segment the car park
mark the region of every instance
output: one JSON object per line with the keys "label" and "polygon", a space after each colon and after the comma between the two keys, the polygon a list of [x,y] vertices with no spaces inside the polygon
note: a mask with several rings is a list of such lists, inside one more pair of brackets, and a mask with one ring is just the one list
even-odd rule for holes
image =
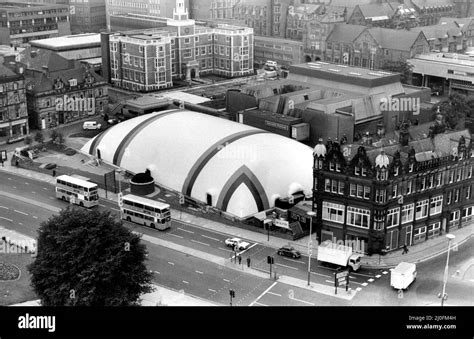
{"label": "car park", "polygon": [[240,251],[247,249],[251,245],[247,242],[246,242],[239,238],[228,238],[230,239],[226,239],[225,242],[226,246],[236,248]]}
{"label": "car park", "polygon": [[277,254],[283,256],[290,257],[296,259],[300,258],[301,257],[301,253],[290,246],[284,246],[279,249],[278,248]]}

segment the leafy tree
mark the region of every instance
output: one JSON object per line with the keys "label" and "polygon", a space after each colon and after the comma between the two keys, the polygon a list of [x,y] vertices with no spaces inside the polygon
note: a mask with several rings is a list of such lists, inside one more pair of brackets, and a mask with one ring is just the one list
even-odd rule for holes
{"label": "leafy tree", "polygon": [[460,121],[468,117],[472,116],[474,108],[474,100],[468,100],[466,96],[458,93],[452,93],[446,100],[441,102],[437,105],[433,107],[433,111],[437,112],[439,106],[439,111],[445,118],[446,123],[449,128],[455,129]]}
{"label": "leafy tree", "polygon": [[380,69],[400,74],[400,79],[403,84],[408,84],[411,80],[413,67],[414,66],[403,60],[399,60],[401,61],[386,61],[384,65]]}
{"label": "leafy tree", "polygon": [[59,145],[63,145],[65,141],[65,139],[62,133],[60,132],[58,132],[57,135],[56,141]]}
{"label": "leafy tree", "polygon": [[126,228],[108,212],[69,207],[58,214],[51,217],[40,225],[38,241],[38,252],[35,260],[28,268],[32,276],[31,280],[33,288],[41,300],[43,306],[121,306],[138,305],[141,294],[152,292],[151,274],[145,266],[146,248],[140,241],[140,237],[134,234]]}
{"label": "leafy tree", "polygon": [[24,140],[24,142],[26,145],[30,145],[33,141],[33,140],[30,136],[26,136]]}
{"label": "leafy tree", "polygon": [[51,130],[50,135],[51,141],[55,142],[58,135],[58,131],[56,129],[52,129],[54,130]]}
{"label": "leafy tree", "polygon": [[35,134],[34,139],[35,141],[41,144],[44,142],[44,136],[42,132],[40,131],[39,131]]}

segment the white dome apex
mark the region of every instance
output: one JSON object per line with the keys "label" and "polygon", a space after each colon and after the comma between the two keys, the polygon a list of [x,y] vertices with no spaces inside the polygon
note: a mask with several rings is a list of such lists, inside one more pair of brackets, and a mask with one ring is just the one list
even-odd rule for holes
{"label": "white dome apex", "polygon": [[383,168],[387,168],[389,164],[389,159],[387,155],[386,155],[384,151],[383,151],[376,157],[375,162],[376,167]]}
{"label": "white dome apex", "polygon": [[313,155],[320,157],[324,157],[326,155],[327,151],[326,147],[325,146],[322,142],[323,141],[320,137],[319,142],[314,148]]}

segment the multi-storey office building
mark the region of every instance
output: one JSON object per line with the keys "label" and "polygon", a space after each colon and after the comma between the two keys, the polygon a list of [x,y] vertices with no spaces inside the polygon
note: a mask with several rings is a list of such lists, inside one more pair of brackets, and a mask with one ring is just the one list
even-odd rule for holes
{"label": "multi-storey office building", "polygon": [[402,140],[400,144],[389,146],[382,149],[368,145],[341,145],[337,142],[319,143],[314,150],[314,178],[313,207],[317,214],[316,229],[320,241],[330,240],[354,241],[367,253],[395,250],[405,245],[409,246],[457,229],[471,223],[474,218],[473,181],[474,151],[470,134],[467,130],[434,135],[430,138],[410,142],[406,136],[410,133],[405,130],[401,132]]}
{"label": "multi-storey office building", "polygon": [[69,18],[69,6],[65,5],[53,5],[31,4],[16,2],[0,2],[0,44],[21,46],[31,40],[35,40],[71,34]]}
{"label": "multi-storey office building", "polygon": [[106,7],[105,0],[69,0],[70,6],[71,29],[74,34],[92,32],[97,33],[106,28]]}
{"label": "multi-storey office building", "polygon": [[183,79],[190,80],[205,74],[215,74],[227,77],[237,77],[253,74],[253,32],[250,28],[222,25],[211,27],[196,25],[194,20],[188,18],[188,13],[184,6],[184,1],[178,0],[173,19],[167,20],[167,26],[162,28],[118,33],[103,36],[103,45],[108,47],[103,55],[103,64],[109,71],[110,77],[109,81],[116,86],[137,91],[150,91],[172,86],[174,79]]}
{"label": "multi-storey office building", "polygon": [[18,73],[3,65],[3,57],[0,57],[0,139],[7,139],[19,137],[29,134],[28,116],[27,111],[25,85],[25,81],[22,70],[18,69]]}

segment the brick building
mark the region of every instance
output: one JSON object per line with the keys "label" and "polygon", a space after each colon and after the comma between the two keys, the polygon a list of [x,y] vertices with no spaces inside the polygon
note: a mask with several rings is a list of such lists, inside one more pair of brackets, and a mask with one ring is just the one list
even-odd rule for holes
{"label": "brick building", "polygon": [[88,33],[92,32],[97,33],[106,28],[106,0],[90,0],[86,1],[80,0],[69,0],[70,7],[71,27],[72,34],[84,33]]}
{"label": "brick building", "polygon": [[314,176],[313,209],[316,213],[316,233],[321,242],[330,239],[353,241],[367,253],[379,253],[383,250],[391,251],[400,248],[405,244],[409,246],[449,232],[453,232],[471,222],[474,216],[474,201],[472,197],[474,154],[470,133],[465,130],[438,134],[430,138],[411,141],[403,136],[410,133],[401,131],[401,143],[382,148],[371,145],[340,145],[336,142],[320,143],[314,148]]}

